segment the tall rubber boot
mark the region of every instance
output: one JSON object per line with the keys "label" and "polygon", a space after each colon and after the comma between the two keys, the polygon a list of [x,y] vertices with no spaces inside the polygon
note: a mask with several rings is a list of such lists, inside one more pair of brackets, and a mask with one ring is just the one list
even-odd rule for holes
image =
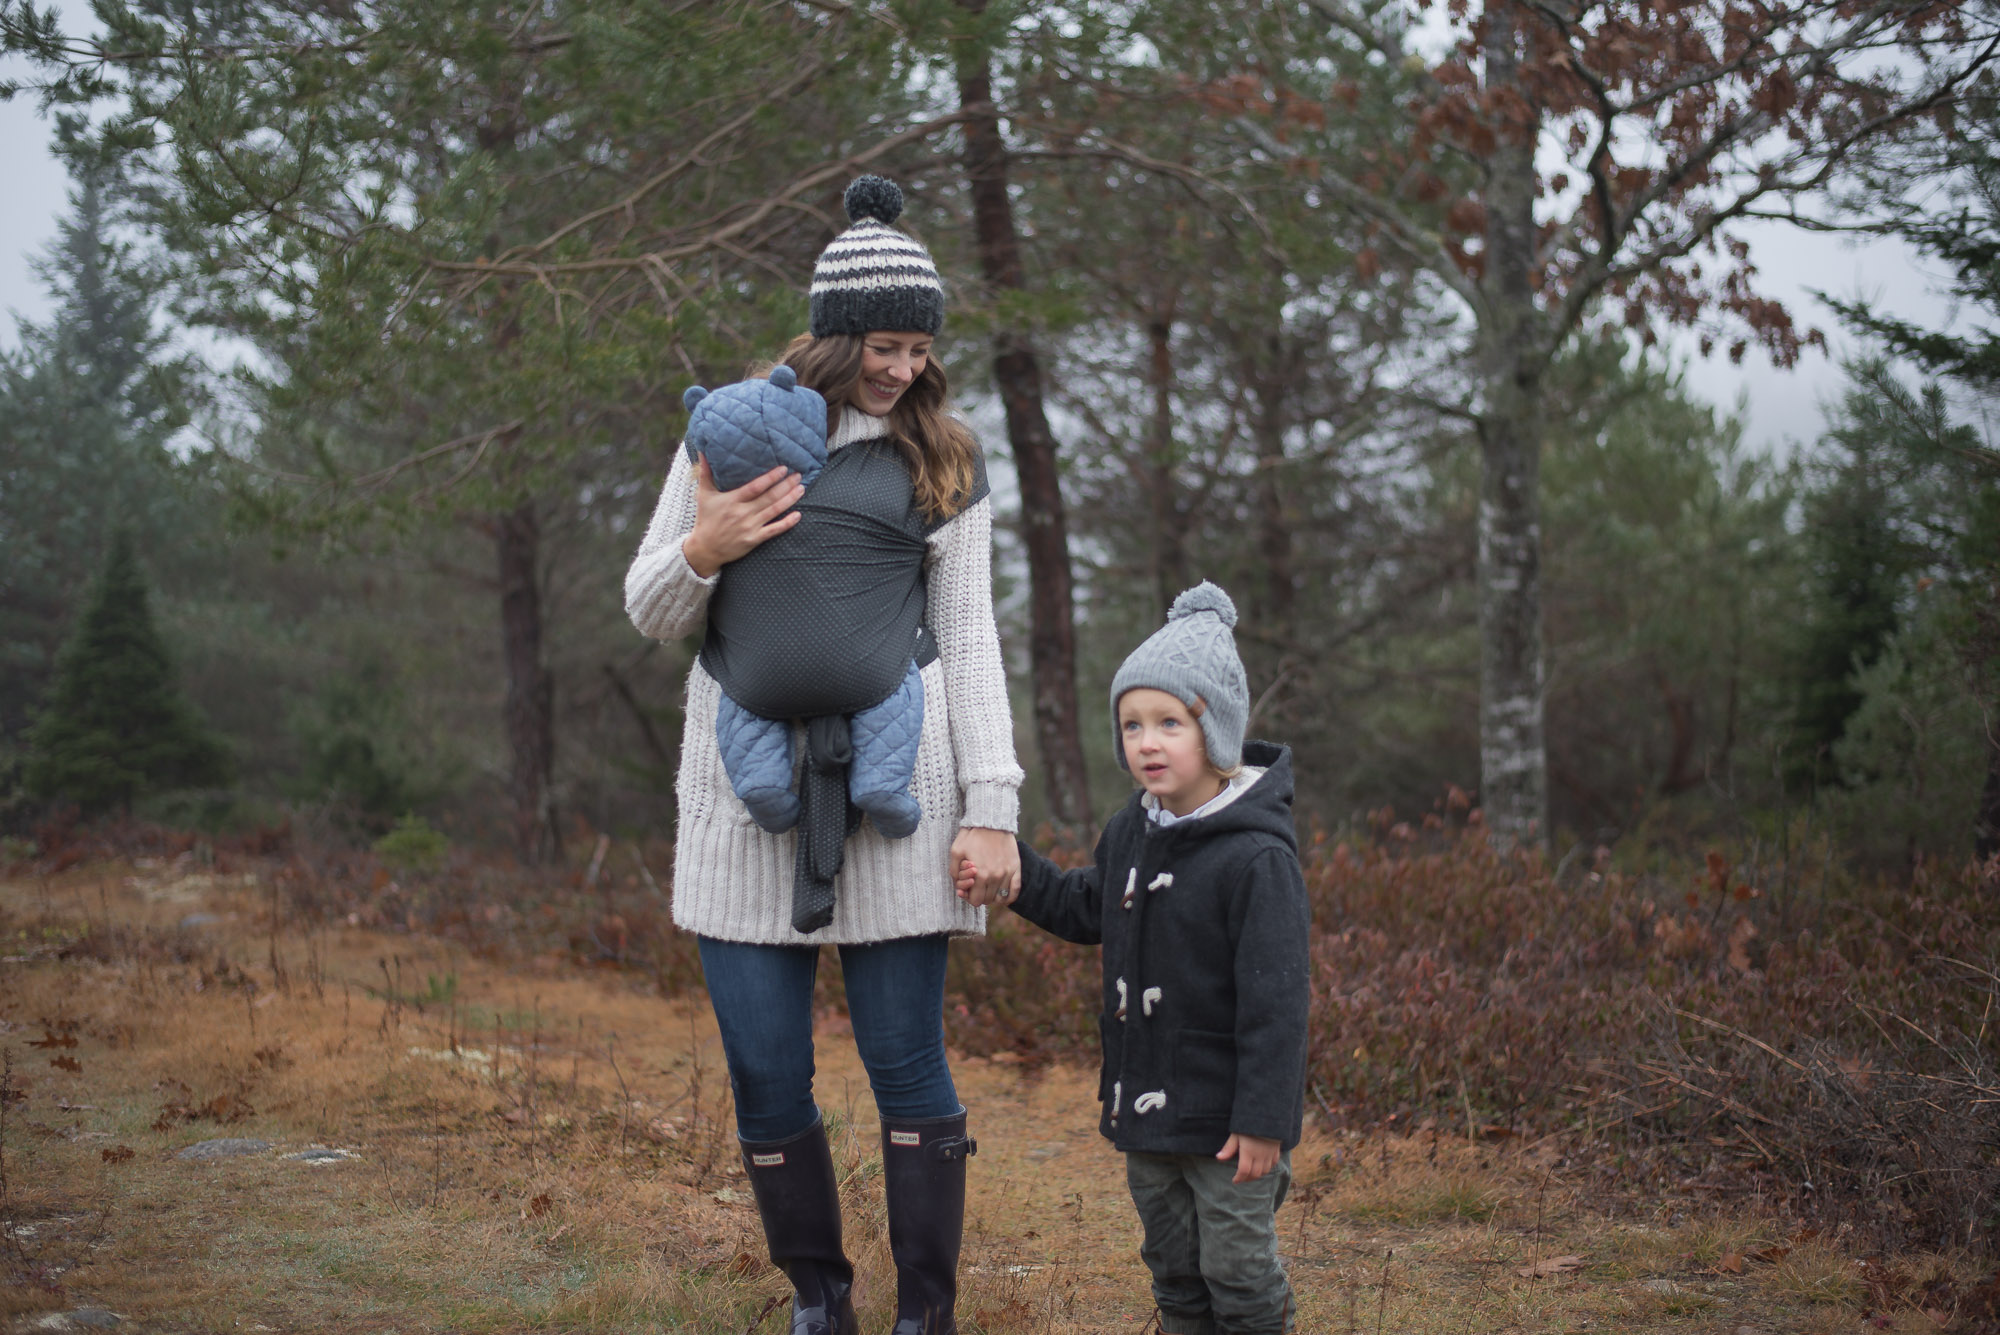
{"label": "tall rubber boot", "polygon": [[976,1152],[976,1142],[965,1135],[966,1115],[962,1108],[955,1116],[931,1119],[882,1119],[884,1165],[890,1244],[898,1281],[897,1320],[890,1335],[955,1335],[956,1274],[962,1241],[966,1183],[966,1159]]}
{"label": "tall rubber boot", "polygon": [[858,1335],[858,1325],[851,1301],[853,1269],[842,1249],[838,1188],[823,1122],[817,1119],[809,1129],[788,1139],[771,1142],[739,1141],[773,1264],[785,1272],[795,1289],[791,1335]]}

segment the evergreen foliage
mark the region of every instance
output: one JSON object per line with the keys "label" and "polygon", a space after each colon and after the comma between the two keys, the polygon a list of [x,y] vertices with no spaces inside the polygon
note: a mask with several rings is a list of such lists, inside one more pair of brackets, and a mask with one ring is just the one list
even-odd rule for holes
{"label": "evergreen foliage", "polygon": [[1796,688],[1790,778],[1820,786],[1834,781],[1853,798],[1833,793],[1859,845],[1894,851],[1963,852],[1936,832],[1947,826],[1965,831],[1965,814],[1978,809],[1974,827],[1987,829],[1986,807],[1974,799],[1983,783],[1993,801],[1995,756],[2000,754],[1991,720],[2000,701],[2000,479],[1975,428],[1957,419],[1944,389],[1934,383],[1911,389],[1888,362],[1873,359],[1850,367],[1850,386],[1825,438],[1800,542],[1811,563],[1794,666]]}
{"label": "evergreen foliage", "polygon": [[226,751],[177,688],[168,651],[152,621],[145,584],[129,536],[118,533],[74,632],[59,654],[55,683],[46,707],[30,734],[25,776],[27,791],[41,798],[75,804],[89,814],[128,807],[135,797],[152,790],[217,784],[227,780],[230,768]]}
{"label": "evergreen foliage", "polygon": [[[1753,294],[1720,212],[1721,178],[1661,194],[1619,163],[1652,132],[1618,130],[1581,197],[1554,183],[1539,152],[1599,112],[1575,103],[1568,39],[1525,10],[1469,5],[1452,22],[1514,22],[1524,83],[1471,40],[1441,52],[1392,6],[1261,0],[1242,6],[946,4],[725,6],[421,0],[306,10],[274,0],[104,3],[99,37],[57,40],[53,20],[0,0],[0,46],[38,60],[54,103],[101,101],[70,147],[78,208],[48,264],[59,314],[0,369],[0,732],[24,733],[83,583],[115,525],[128,525],[171,612],[187,684],[260,786],[374,834],[456,796],[560,828],[664,828],[688,647],[637,641],[618,584],[671,456],[686,382],[732,380],[803,324],[805,275],[839,220],[839,187],[864,168],[898,178],[954,292],[941,356],[995,463],[1002,626],[1036,661],[1018,577],[1037,502],[1007,485],[1006,386],[980,343],[1033,346],[1062,452],[1084,738],[1102,737],[1100,683],[1181,586],[1215,577],[1238,597],[1260,731],[1294,745],[1308,815],[1336,822],[1479,785],[1483,694],[1547,714],[1516,758],[1547,766],[1551,834],[1782,825],[1815,774],[1813,821],[1961,786],[1969,718],[1999,718],[2000,470],[1938,399],[1864,376],[1812,465],[1786,469],[1739,446],[1734,423],[1688,394],[1672,364],[1636,354],[1671,326],[1729,315],[1782,354],[1806,334]],[[2000,196],[1991,105],[1969,96],[1954,125],[1918,125],[1892,148],[1955,180],[1951,206],[1901,217],[1982,310],[2000,309],[1989,201]],[[167,284],[179,318],[252,344],[231,446],[193,469],[165,448],[189,394],[153,316]],[[241,561],[196,586],[184,534],[212,531],[183,482],[211,470],[275,542],[316,542],[319,560]],[[968,148],[975,119],[1003,138],[1021,281],[989,272]],[[1481,476],[1528,478],[1497,535],[1516,563],[1480,581]],[[1894,350],[1983,394],[1982,360],[1856,317]],[[1737,78],[1659,50],[1645,77]],[[153,777],[98,757],[103,804]],[[1575,51],[1617,54],[1624,30],[1589,20]],[[1493,120],[1545,76],[1525,136]],[[1602,108],[1607,128],[1654,104],[1636,83]],[[1497,625],[1522,651],[1490,672],[1480,644]],[[959,77],[976,62],[992,76],[970,113]],[[1781,41],[1753,57],[1771,71],[1803,58]],[[497,829],[491,811],[456,810],[453,830]],[[1088,742],[1105,799],[1126,783]],[[1798,131],[1798,163],[1827,147],[1797,114]],[[120,246],[127,227],[161,242],[156,258]],[[1514,794],[1510,829],[1541,801],[1530,784]]]}
{"label": "evergreen foliage", "polygon": [[1808,785],[1833,778],[1832,752],[1864,698],[1856,677],[1870,668],[1900,627],[1902,602],[1919,556],[1903,531],[1898,511],[1904,507],[1903,465],[1885,431],[1883,404],[1858,387],[1847,395],[1840,415],[1823,441],[1819,483],[1806,500],[1803,542],[1810,566],[1797,653],[1793,747],[1787,768],[1794,781]]}
{"label": "evergreen foliage", "polygon": [[57,240],[37,267],[56,308],[47,324],[21,323],[19,350],[0,360],[0,553],[0,744],[20,739],[48,686],[65,627],[111,530],[126,527],[157,557],[169,553],[175,565],[198,525],[188,522],[192,499],[166,442],[186,420],[187,366],[167,351],[165,334],[152,325],[164,280],[116,236],[119,210],[113,183],[104,172],[80,164]]}
{"label": "evergreen foliage", "polygon": [[1910,136],[1877,147],[1852,205],[1871,221],[1869,229],[1898,237],[1949,269],[1951,294],[1959,304],[1950,329],[1932,329],[1895,317],[1864,303],[1824,299],[1854,328],[1940,380],[1914,396],[1878,366],[1856,379],[1879,399],[1893,445],[1908,467],[1929,480],[1918,514],[1937,587],[1937,641],[1952,650],[1977,707],[1975,733],[1985,756],[1985,776],[1973,826],[1975,855],[1983,859],[2000,853],[2000,456],[1989,431],[1952,418],[1943,385],[1971,398],[1974,418],[1988,418],[2000,381],[2000,209],[2000,83],[1990,73],[1976,81],[1931,134]]}
{"label": "evergreen foliage", "polygon": [[1625,830],[1655,799],[1740,790],[1768,738],[1770,681],[1785,668],[1786,627],[1799,560],[1785,521],[1796,497],[1787,472],[1740,442],[1740,423],[1690,394],[1678,366],[1615,341],[1580,344],[1556,363],[1551,387],[1560,410],[1552,416],[1542,480],[1548,533],[1544,555],[1545,611],[1552,673],[1549,702],[1552,809],[1565,824],[1582,831]]}
{"label": "evergreen foliage", "polygon": [[1818,295],[1853,327],[1890,352],[1930,372],[1988,392],[2000,390],[2000,333],[1991,324],[2000,314],[2000,87],[1990,75],[1957,105],[1953,119],[1937,133],[1894,141],[1870,155],[1871,169],[1852,203],[1873,221],[1869,229],[1899,237],[1919,253],[1942,263],[1950,274],[1950,293],[1960,305],[1956,329],[1934,330],[1879,310],[1871,303]]}
{"label": "evergreen foliage", "polygon": [[293,794],[308,801],[330,803],[360,818],[369,828],[386,829],[392,820],[433,802],[446,785],[435,744],[410,719],[402,683],[388,662],[372,658],[350,671],[327,674],[310,701],[293,708],[289,726],[299,750],[303,770]]}

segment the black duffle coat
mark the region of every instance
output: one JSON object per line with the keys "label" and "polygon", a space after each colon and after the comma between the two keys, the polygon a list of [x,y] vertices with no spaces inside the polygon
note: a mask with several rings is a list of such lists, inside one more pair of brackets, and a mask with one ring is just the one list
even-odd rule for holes
{"label": "black duffle coat", "polygon": [[1233,1132],[1296,1145],[1302,1126],[1309,995],[1308,909],[1291,810],[1293,787],[1290,751],[1280,745],[1251,741],[1244,746],[1244,764],[1264,771],[1230,803],[1207,816],[1163,827],[1148,817],[1144,794],[1137,794],[1106,823],[1090,866],[1066,872],[1022,844],[1023,886],[1013,910],[1064,940],[1103,946],[1101,1131],[1121,1151],[1214,1154]]}

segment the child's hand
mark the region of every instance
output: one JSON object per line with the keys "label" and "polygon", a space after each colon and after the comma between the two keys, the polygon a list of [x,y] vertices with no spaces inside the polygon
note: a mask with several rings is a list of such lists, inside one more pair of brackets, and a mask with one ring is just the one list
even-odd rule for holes
{"label": "child's hand", "polygon": [[[1020,890],[1021,870],[1018,848],[1014,834],[989,828],[962,827],[952,842],[948,865],[952,867],[954,884],[963,899],[975,907],[1009,903]],[[961,881],[969,865],[973,879],[968,889]]]}
{"label": "child's hand", "polygon": [[1215,1157],[1222,1161],[1237,1159],[1237,1170],[1231,1182],[1238,1184],[1259,1179],[1271,1171],[1279,1161],[1281,1146],[1280,1141],[1232,1133]]}
{"label": "child's hand", "polygon": [[977,881],[977,870],[969,858],[960,858],[954,878],[958,897],[965,900],[969,897]]}

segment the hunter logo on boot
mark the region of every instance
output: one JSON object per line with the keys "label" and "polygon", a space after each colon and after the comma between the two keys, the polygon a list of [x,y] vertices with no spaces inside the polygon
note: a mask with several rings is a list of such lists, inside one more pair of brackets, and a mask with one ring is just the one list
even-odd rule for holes
{"label": "hunter logo on boot", "polygon": [[921,1141],[920,1133],[913,1131],[892,1130],[889,1136],[890,1144],[901,1146],[921,1146]]}
{"label": "hunter logo on boot", "polygon": [[786,1161],[783,1152],[777,1153],[756,1153],[751,1156],[753,1164],[761,1167],[782,1165]]}

